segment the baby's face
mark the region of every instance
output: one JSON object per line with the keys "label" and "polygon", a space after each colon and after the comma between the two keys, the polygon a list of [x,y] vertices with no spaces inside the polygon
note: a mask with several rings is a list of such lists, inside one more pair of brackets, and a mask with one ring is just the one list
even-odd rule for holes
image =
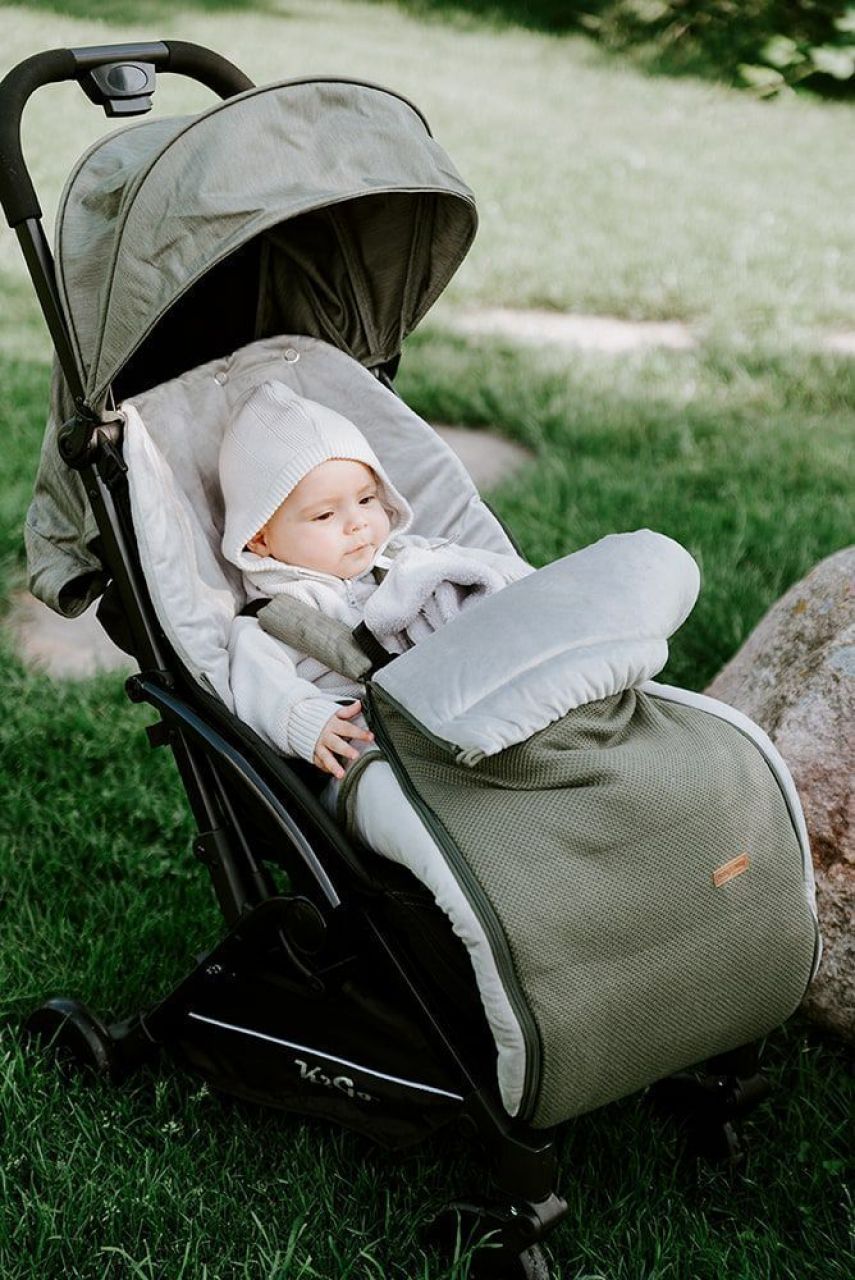
{"label": "baby's face", "polygon": [[247,545],[249,550],[260,556],[271,556],[286,563],[326,573],[341,578],[353,578],[370,567],[379,548],[390,534],[390,520],[380,500],[378,482],[370,467],[354,460],[334,459],[318,465],[301,480],[263,528]]}

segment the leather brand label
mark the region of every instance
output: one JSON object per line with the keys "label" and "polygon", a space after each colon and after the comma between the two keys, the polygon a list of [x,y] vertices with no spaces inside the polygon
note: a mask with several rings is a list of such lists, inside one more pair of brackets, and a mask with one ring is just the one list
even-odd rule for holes
{"label": "leather brand label", "polygon": [[716,869],[713,873],[713,882],[715,887],[720,887],[747,870],[749,866],[749,855],[741,854]]}

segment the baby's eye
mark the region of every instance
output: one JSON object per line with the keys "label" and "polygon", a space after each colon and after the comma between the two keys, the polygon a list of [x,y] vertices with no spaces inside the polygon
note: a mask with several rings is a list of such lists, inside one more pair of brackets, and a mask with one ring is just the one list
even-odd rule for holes
{"label": "baby's eye", "polygon": [[333,515],[333,511],[328,511],[313,517],[313,521],[325,521],[329,519]]}
{"label": "baby's eye", "polygon": [[367,495],[360,499],[360,504],[363,505],[377,500],[377,494],[371,494]]}

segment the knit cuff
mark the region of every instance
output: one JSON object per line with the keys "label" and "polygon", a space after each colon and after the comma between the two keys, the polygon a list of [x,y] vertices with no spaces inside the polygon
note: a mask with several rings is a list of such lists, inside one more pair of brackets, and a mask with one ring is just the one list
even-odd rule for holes
{"label": "knit cuff", "polygon": [[329,719],[342,708],[335,700],[325,697],[308,697],[293,704],[290,709],[287,721],[286,734],[289,749],[291,753],[312,763],[318,738]]}

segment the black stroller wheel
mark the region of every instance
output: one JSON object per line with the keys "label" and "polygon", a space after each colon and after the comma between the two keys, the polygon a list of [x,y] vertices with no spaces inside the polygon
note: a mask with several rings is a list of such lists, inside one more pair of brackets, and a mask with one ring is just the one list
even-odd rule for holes
{"label": "black stroller wheel", "polygon": [[[545,1254],[541,1248],[535,1245],[521,1253],[516,1259],[502,1265],[503,1269],[492,1273],[486,1270],[483,1274],[487,1280],[519,1280],[549,1280],[552,1274]],[[478,1278],[482,1273],[476,1268],[473,1275]]]}
{"label": "black stroller wheel", "polygon": [[115,1067],[114,1043],[106,1026],[80,1002],[68,998],[56,997],[47,1001],[29,1016],[24,1025],[25,1036],[56,1056],[60,1063],[73,1070],[88,1069],[103,1077],[112,1077]]}
{"label": "black stroller wheel", "polygon": [[518,1255],[507,1255],[504,1250],[494,1250],[484,1249],[475,1255],[470,1273],[472,1280],[552,1280],[557,1280],[553,1277],[545,1252],[535,1244]]}
{"label": "black stroller wheel", "polygon": [[[485,1245],[473,1254],[469,1275],[475,1280],[551,1280],[558,1280],[551,1273],[547,1256],[538,1244],[517,1252],[507,1232],[507,1220],[504,1213],[492,1207],[458,1203],[448,1206],[440,1212],[429,1228],[430,1243],[447,1255],[472,1248],[480,1239],[487,1238]],[[504,1219],[506,1225],[503,1230],[501,1224]]]}
{"label": "black stroller wheel", "polygon": [[[520,1262],[521,1266],[520,1275],[525,1280],[550,1280],[550,1268],[545,1255],[539,1246],[534,1246],[520,1255]],[[552,1279],[557,1280],[557,1276]]]}

